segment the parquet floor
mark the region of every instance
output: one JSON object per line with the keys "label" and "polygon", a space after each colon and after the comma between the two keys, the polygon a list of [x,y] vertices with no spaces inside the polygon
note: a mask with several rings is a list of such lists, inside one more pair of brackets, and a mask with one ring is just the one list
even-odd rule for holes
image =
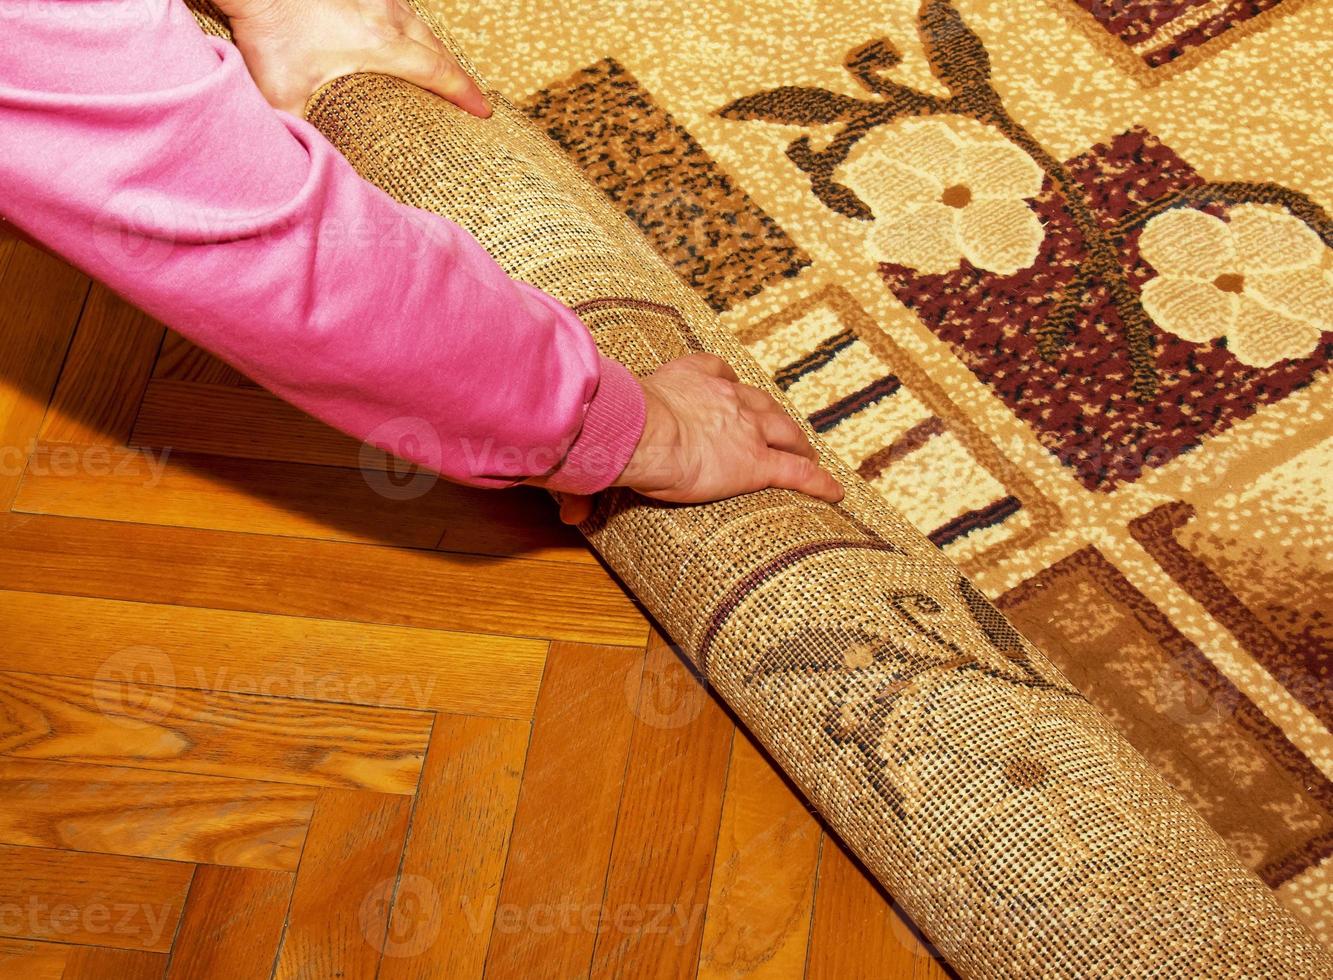
{"label": "parquet floor", "polygon": [[759,752],[538,493],[481,493],[394,472],[383,457],[300,415],[53,257],[5,236],[0,249],[0,978],[51,978],[382,978],[767,977],[866,980],[941,977],[944,969]]}

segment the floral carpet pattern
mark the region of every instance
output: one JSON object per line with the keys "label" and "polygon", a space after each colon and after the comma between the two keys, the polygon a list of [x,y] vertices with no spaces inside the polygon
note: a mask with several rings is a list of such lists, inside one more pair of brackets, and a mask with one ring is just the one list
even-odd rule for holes
{"label": "floral carpet pattern", "polygon": [[891,0],[885,3],[521,4],[503,0],[479,10],[442,2],[436,7],[485,72],[510,92],[711,305],[837,451],[956,562],[1176,786],[1323,941],[1333,946],[1333,275],[1333,102],[1333,3],[1328,0],[1123,0]]}

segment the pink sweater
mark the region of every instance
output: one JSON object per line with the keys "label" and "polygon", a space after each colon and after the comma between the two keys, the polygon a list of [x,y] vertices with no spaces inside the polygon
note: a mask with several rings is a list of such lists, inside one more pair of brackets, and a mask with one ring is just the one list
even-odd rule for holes
{"label": "pink sweater", "polygon": [[143,309],[309,413],[351,434],[464,483],[498,488],[526,480],[571,493],[590,493],[612,483],[629,460],[643,427],[643,392],[624,366],[599,355],[586,328],[572,312],[534,287],[511,280],[466,232],[446,219],[399,204],[361,178],[311,125],[267,106],[234,48],[201,32],[180,0],[0,0],[0,214]]}

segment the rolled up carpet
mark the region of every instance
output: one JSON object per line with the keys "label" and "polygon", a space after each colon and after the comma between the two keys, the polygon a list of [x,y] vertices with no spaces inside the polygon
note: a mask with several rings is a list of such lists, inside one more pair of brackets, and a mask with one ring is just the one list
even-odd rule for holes
{"label": "rolled up carpet", "polygon": [[[848,491],[837,507],[777,489],[703,506],[666,506],[620,490],[605,492],[583,530],[588,539],[847,843],[963,976],[978,977],[1333,977],[1333,960],[1212,830],[1032,645],[1025,641],[944,556],[829,451],[820,456]],[[727,359],[743,380],[786,401],[767,376],[620,213],[523,114],[479,78],[496,112],[480,120],[407,83],[374,74],[337,79],[315,95],[306,114],[365,176],[407,204],[448,216],[469,230],[510,274],[549,291],[579,313],[603,351],[641,374],[690,351],[706,350]],[[204,28],[225,35],[217,20],[202,13]]]}

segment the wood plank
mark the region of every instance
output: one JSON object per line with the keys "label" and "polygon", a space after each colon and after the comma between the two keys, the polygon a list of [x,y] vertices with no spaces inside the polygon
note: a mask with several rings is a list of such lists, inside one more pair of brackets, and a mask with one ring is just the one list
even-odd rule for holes
{"label": "wood plank", "polygon": [[410,795],[415,792],[434,716],[429,713],[206,692],[147,684],[133,676],[93,681],[44,675],[0,672],[0,752],[12,757],[118,765],[179,772],[355,788]]}
{"label": "wood plank", "polygon": [[217,456],[171,454],[165,461],[150,448],[122,449],[111,465],[99,467],[59,465],[59,455],[69,449],[41,444],[34,453],[14,503],[16,511],[137,523],[425,548],[433,548],[446,529],[429,495],[407,500],[393,500],[376,492],[357,470],[233,459]]}
{"label": "wood plank", "polygon": [[891,899],[836,838],[826,836],[822,846],[806,976],[807,980],[841,980],[853,976],[870,980],[912,980],[916,973],[918,959],[930,957],[910,924],[894,906]]}
{"label": "wood plank", "polygon": [[323,790],[320,795],[305,845],[275,974],[277,980],[312,980],[337,977],[341,980],[374,980],[380,960],[379,950],[388,924],[389,903],[405,840],[412,805],[404,797],[343,790]]}
{"label": "wood plank", "polygon": [[168,960],[167,954],[143,951],[110,949],[109,947],[71,947],[61,980],[159,980],[164,976]]}
{"label": "wood plank", "polygon": [[443,532],[435,546],[441,551],[597,564],[598,560],[591,547],[576,529],[559,521],[557,506],[549,494],[534,487],[518,486],[502,490],[484,490],[455,484],[441,484],[448,487],[448,493],[441,496]]}
{"label": "wood plank", "polygon": [[288,871],[296,868],[318,790],[297,785],[58,762],[36,761],[0,757],[0,843],[93,852]]}
{"label": "wood plank", "polygon": [[742,977],[779,979],[802,976],[806,957],[822,828],[793,786],[745,732],[734,739],[707,910],[698,977],[702,980]]}
{"label": "wood plank", "polygon": [[[316,465],[366,474],[357,479],[388,490],[387,497],[404,500],[404,483],[411,494],[430,484],[420,482],[382,450],[367,446],[313,418],[263,389],[154,380],[144,395],[131,444],[193,455],[210,455],[269,462]],[[445,550],[483,554],[514,555],[596,562],[576,532],[559,524],[554,507],[546,494],[528,486],[500,492],[451,485],[434,493],[424,504],[441,521],[440,547]]]}
{"label": "wood plank", "polygon": [[42,444],[36,446],[13,506],[21,512],[412,547],[472,553],[595,563],[595,556],[575,530],[559,523],[550,497],[530,486],[503,491],[484,491],[438,480],[418,495],[384,492],[382,472],[180,453],[144,447],[94,451]]}
{"label": "wood plank", "polygon": [[224,978],[228,980],[262,980],[271,976],[291,893],[292,875],[271,871],[203,865],[197,867],[172,953],[167,976],[173,980],[195,980],[199,978]]}
{"label": "wood plank", "polygon": [[0,908],[10,909],[14,914],[0,917],[0,936],[163,952],[169,949],[191,879],[192,865],[175,862],[37,848],[0,845]]}
{"label": "wood plank", "polygon": [[60,943],[0,939],[0,977],[27,980],[159,980],[164,975],[168,956],[164,953],[97,946],[77,946]]}
{"label": "wood plank", "polygon": [[0,510],[8,510],[25,463],[32,448],[89,287],[89,280],[64,262],[25,243],[16,243],[0,278]]}
{"label": "wood plank", "polygon": [[179,605],[621,645],[641,645],[646,631],[646,619],[610,575],[596,565],[489,558],[365,545],[41,516],[0,514],[0,589],[92,596]]}
{"label": "wood plank", "polygon": [[297,409],[266,390],[154,378],[147,386],[131,439],[132,446],[171,447],[176,451],[221,455],[242,458],[303,463],[357,469],[378,459],[385,466],[389,462],[383,453],[363,453],[360,442]]}
{"label": "wood plank", "polygon": [[380,980],[466,980],[482,976],[528,741],[529,725],[514,721],[443,715],[437,719],[405,855],[393,900],[389,928],[384,938]]}
{"label": "wood plank", "polygon": [[918,939],[922,943],[923,953],[917,956],[915,964],[914,980],[959,980],[958,976],[941,956],[936,948],[923,937],[918,934]]}
{"label": "wood plank", "polygon": [[221,385],[240,385],[245,379],[239,371],[207,351],[195,345],[173,330],[168,330],[163,338],[160,351],[152,370],[153,378]]}
{"label": "wood plank", "polygon": [[0,670],[31,670],[35,663],[63,675],[117,682],[130,679],[142,684],[314,700],[526,718],[532,715],[548,644],[538,640],[340,622],[77,597],[0,591],[7,636],[0,646]]}
{"label": "wood plank", "polygon": [[696,969],[720,820],[734,725],[711,695],[660,635],[654,634],[648,648],[625,789],[622,799],[591,974],[595,977],[691,978]]}
{"label": "wood plank", "polygon": [[624,648],[553,644],[537,709],[487,963],[488,977],[574,977],[586,974],[591,959],[633,728],[644,653]]}
{"label": "wood plank", "polygon": [[51,403],[41,427],[39,439],[48,443],[119,446],[127,441],[165,329],[161,325],[111,292],[105,285],[93,283]]}
{"label": "wood plank", "polygon": [[[19,940],[0,939],[0,978],[23,978],[27,980],[62,980],[70,947],[60,944]],[[0,243],[0,263],[3,259],[3,243]]]}

